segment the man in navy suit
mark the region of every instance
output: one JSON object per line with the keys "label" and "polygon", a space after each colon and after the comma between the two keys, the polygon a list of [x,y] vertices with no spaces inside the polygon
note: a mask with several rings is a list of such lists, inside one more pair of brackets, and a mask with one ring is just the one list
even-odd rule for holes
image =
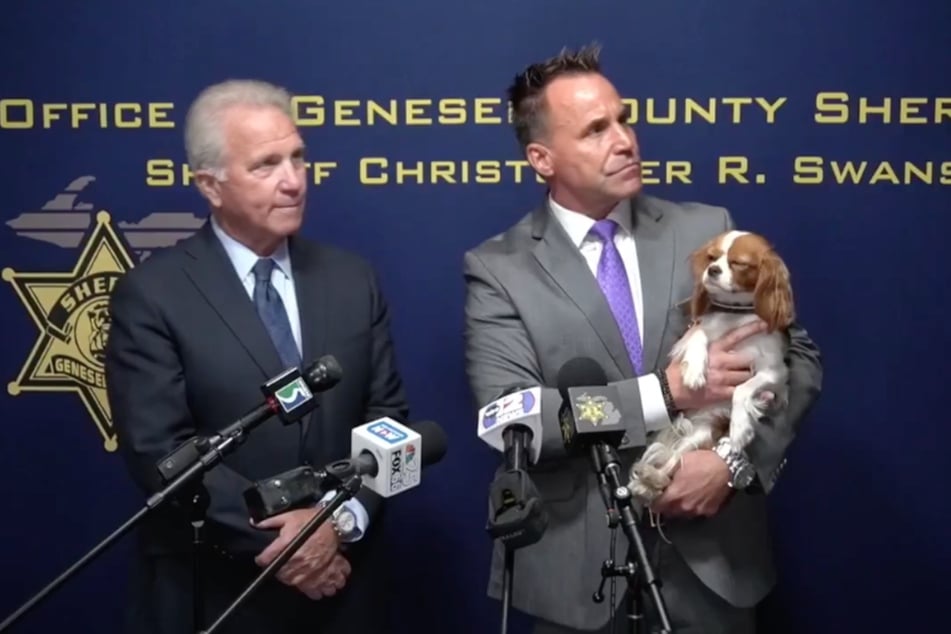
{"label": "man in navy suit", "polygon": [[[317,506],[291,511],[252,525],[242,494],[253,482],[304,464],[319,466],[350,454],[350,428],[384,415],[405,421],[408,411],[389,333],[388,310],[370,265],[354,255],[298,237],[306,203],[305,146],[291,117],[290,96],[280,88],[259,81],[227,81],[204,90],[188,111],[185,134],[186,151],[199,190],[210,206],[210,219],[194,236],[152,256],[119,280],[111,299],[112,326],[106,360],[109,399],[122,454],[136,483],[148,494],[161,488],[155,463],[191,436],[211,436],[263,401],[259,385],[288,367],[306,365],[323,355],[332,354],[344,369],[341,382],[320,396],[321,406],[301,423],[285,426],[274,420],[263,424],[203,478],[210,500],[205,527],[206,547],[197,555],[201,582],[193,588],[193,537],[187,504],[166,504],[141,526],[131,587],[128,624],[131,632],[194,633],[193,598],[197,600],[207,628],[317,512]],[[314,533],[271,581],[257,590],[221,631],[285,633],[385,632],[378,592],[384,579],[380,549],[381,499],[371,492],[363,491]]]}

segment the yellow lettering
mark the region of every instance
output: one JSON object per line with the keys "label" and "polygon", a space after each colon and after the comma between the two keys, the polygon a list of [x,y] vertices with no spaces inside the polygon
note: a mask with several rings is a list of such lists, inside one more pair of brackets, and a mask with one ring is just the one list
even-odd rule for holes
{"label": "yellow lettering", "polygon": [[424,165],[422,161],[415,161],[415,169],[413,169],[406,167],[407,164],[402,161],[398,161],[396,167],[397,179],[397,183],[401,185],[404,184],[408,177],[415,176],[417,184],[421,184],[425,181],[424,170]]}
{"label": "yellow lettering", "polygon": [[941,123],[946,119],[951,121],[951,97],[944,97],[935,99],[935,123]]}
{"label": "yellow lettering", "polygon": [[676,100],[673,98],[668,98],[667,103],[667,116],[661,116],[656,113],[655,106],[655,99],[649,97],[647,105],[647,109],[646,122],[654,124],[672,124],[676,122]]}
{"label": "yellow lettering", "polygon": [[904,180],[906,184],[910,184],[913,178],[917,178],[919,180],[928,184],[933,184],[933,163],[929,161],[925,165],[923,170],[913,163],[905,161]]}
{"label": "yellow lettering", "polygon": [[324,124],[325,117],[324,100],[322,96],[296,96],[292,98],[292,107],[296,124],[303,127],[320,126]]}
{"label": "yellow lettering", "polygon": [[436,184],[440,179],[444,179],[448,183],[455,183],[456,181],[454,177],[455,167],[454,163],[451,161],[434,161],[431,165],[431,183]]}
{"label": "yellow lettering", "polygon": [[757,97],[756,102],[766,113],[766,122],[770,124],[775,123],[775,115],[779,108],[783,106],[787,100],[787,97],[782,97],[773,102],[771,102],[761,97]]}
{"label": "yellow lettering", "polygon": [[458,125],[465,124],[467,120],[466,101],[460,98],[449,98],[440,101],[439,108],[440,115],[438,119],[439,123],[443,125]]}
{"label": "yellow lettering", "polygon": [[482,184],[496,184],[501,182],[501,163],[498,161],[479,161],[476,165],[476,182]]}
{"label": "yellow lettering", "polygon": [[[136,103],[119,103],[115,105],[115,124],[117,128],[141,128],[141,116],[140,118],[141,109],[140,105]],[[124,111],[130,111],[134,114],[131,119],[125,119],[123,115]]]}
{"label": "yellow lettering", "polygon": [[691,178],[692,166],[691,161],[675,161],[667,162],[667,179],[669,184],[675,181],[686,184],[692,184]]}
{"label": "yellow lettering", "polygon": [[721,156],[718,162],[718,183],[723,184],[727,182],[727,178],[732,178],[738,183],[748,184],[749,180],[745,175],[749,170],[749,162],[747,157],[737,156]]}
{"label": "yellow lettering", "polygon": [[881,162],[873,174],[869,181],[869,184],[875,184],[882,180],[884,180],[896,185],[901,183],[897,175],[891,165],[887,162]]}
{"label": "yellow lettering", "polygon": [[834,177],[838,184],[843,184],[846,180],[850,180],[854,184],[859,183],[864,173],[868,163],[865,161],[855,164],[851,161],[847,161],[841,164],[835,161],[830,161]]}
{"label": "yellow lettering", "polygon": [[88,120],[89,116],[83,111],[88,110],[96,110],[96,104],[92,103],[74,103],[70,105],[71,123],[71,127],[75,129],[79,127],[81,121]]}
{"label": "yellow lettering", "polygon": [[689,98],[685,102],[685,123],[692,123],[695,113],[701,119],[711,124],[716,123],[716,115],[717,103],[715,98],[708,98],[706,110],[699,101]]}
{"label": "yellow lettering", "polygon": [[406,125],[432,125],[432,119],[425,116],[425,107],[432,104],[432,99],[409,99],[405,101],[406,113]]}
{"label": "yellow lettering", "polygon": [[794,162],[794,172],[793,181],[797,184],[821,184],[823,181],[823,158],[816,156],[797,156]]}
{"label": "yellow lettering", "polygon": [[175,184],[174,161],[167,159],[153,159],[146,162],[146,184],[149,186],[171,186]]}
{"label": "yellow lettering", "polygon": [[374,125],[377,116],[389,124],[394,125],[398,124],[398,109],[396,100],[390,100],[389,105],[389,111],[375,101],[368,101],[368,125]]}
{"label": "yellow lettering", "polygon": [[[6,99],[0,101],[0,128],[13,129],[28,129],[33,127],[34,119],[34,113],[32,100],[26,99]],[[13,108],[23,108],[23,114],[22,118],[12,118],[10,111]]]}
{"label": "yellow lettering", "polygon": [[882,114],[882,122],[887,124],[891,122],[891,98],[885,97],[881,106],[874,106],[869,104],[869,100],[863,97],[859,101],[859,123],[868,123],[869,115],[874,114]]}
{"label": "yellow lettering", "polygon": [[816,112],[814,119],[817,123],[830,124],[840,124],[848,122],[849,116],[849,112],[847,104],[849,98],[847,93],[839,92],[822,92],[817,95],[816,100]]}
{"label": "yellow lettering", "polygon": [[334,103],[334,110],[335,114],[334,121],[335,125],[340,126],[358,126],[362,124],[359,118],[350,118],[353,114],[353,110],[359,106],[361,102],[354,100],[341,100]]}
{"label": "yellow lettering", "polygon": [[474,120],[476,124],[501,124],[501,118],[497,116],[490,116],[493,111],[495,106],[501,105],[501,98],[477,98],[475,101],[475,113]]}
{"label": "yellow lettering", "polygon": [[173,109],[174,103],[148,103],[148,124],[150,128],[175,128],[175,122],[168,120],[169,111]]}
{"label": "yellow lettering", "polygon": [[749,97],[724,97],[722,100],[725,105],[732,106],[733,110],[732,117],[732,122],[736,124],[740,123],[742,119],[742,106],[751,104],[754,101]]}
{"label": "yellow lettering", "polygon": [[307,166],[313,170],[313,184],[320,185],[325,179],[329,178],[331,171],[337,168],[337,162],[316,162],[314,163],[308,163]]}
{"label": "yellow lettering", "polygon": [[940,167],[941,175],[939,182],[943,185],[951,185],[951,161],[946,162],[942,162]]}
{"label": "yellow lettering", "polygon": [[[388,159],[381,157],[367,157],[361,159],[359,165],[360,183],[366,185],[385,185],[388,181],[388,176],[386,171],[388,164]],[[370,173],[370,166],[380,167],[380,174],[375,176]]]}
{"label": "yellow lettering", "polygon": [[927,105],[928,99],[921,97],[909,97],[905,98],[901,98],[899,102],[900,107],[899,122],[902,124],[923,124],[928,123],[927,117],[921,116],[915,116],[920,109],[920,105]]}
{"label": "yellow lettering", "polygon": [[68,105],[64,103],[51,103],[49,104],[43,104],[42,108],[43,116],[43,127],[47,129],[51,127],[51,122],[62,118],[55,110],[60,110],[64,111],[68,110]]}
{"label": "yellow lettering", "polygon": [[508,160],[504,163],[506,167],[513,167],[515,170],[515,176],[514,183],[522,183],[522,173],[523,169],[528,168],[529,164],[527,160]]}

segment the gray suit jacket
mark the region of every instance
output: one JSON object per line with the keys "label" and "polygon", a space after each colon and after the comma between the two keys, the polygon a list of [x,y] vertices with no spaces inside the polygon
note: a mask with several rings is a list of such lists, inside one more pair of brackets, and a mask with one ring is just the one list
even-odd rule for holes
{"label": "gray suit jacket", "polygon": [[[610,532],[592,468],[585,458],[566,457],[557,420],[561,399],[556,388],[559,369],[573,357],[591,357],[604,368],[610,382],[619,388],[627,420],[643,420],[638,384],[611,311],[584,259],[545,203],[503,234],[489,239],[465,255],[467,372],[478,406],[483,406],[513,386],[543,385],[543,452],[531,474],[549,513],[549,525],[541,542],[517,551],[513,606],[521,611],[577,629],[594,629],[607,623],[609,606],[595,604],[590,597],[600,581],[600,565],[609,553]],[[692,203],[678,204],[642,195],[632,201],[632,217],[644,298],[644,371],[667,366],[667,352],[690,324],[684,303],[692,294],[693,280],[688,261],[689,254],[715,235],[733,226],[727,209]],[[735,606],[752,606],[767,594],[775,580],[767,529],[765,499],[762,493],[735,494],[715,518],[667,521],[664,530],[695,573],[713,590]],[[800,422],[819,394],[822,374],[819,352],[800,325],[790,328],[791,395],[787,410],[759,428],[748,452],[756,467],[760,492],[769,492],[785,462],[784,455]],[[501,596],[502,551],[495,548],[488,594]],[[620,452],[626,468],[637,454],[630,450]]]}

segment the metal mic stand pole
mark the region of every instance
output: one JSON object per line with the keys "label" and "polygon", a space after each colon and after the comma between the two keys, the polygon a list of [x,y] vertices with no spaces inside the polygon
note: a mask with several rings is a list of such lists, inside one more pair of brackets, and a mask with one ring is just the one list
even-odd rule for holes
{"label": "metal mic stand pole", "polygon": [[638,586],[642,580],[647,585],[660,620],[662,634],[669,634],[673,632],[666,606],[660,591],[661,584],[650,564],[646,549],[637,527],[637,520],[632,507],[632,498],[630,490],[621,483],[621,468],[615,449],[606,443],[599,443],[594,446],[592,453],[598,452],[598,459],[613,490],[613,498],[620,511],[622,525],[631,547],[635,551],[638,580],[630,591],[639,591]]}

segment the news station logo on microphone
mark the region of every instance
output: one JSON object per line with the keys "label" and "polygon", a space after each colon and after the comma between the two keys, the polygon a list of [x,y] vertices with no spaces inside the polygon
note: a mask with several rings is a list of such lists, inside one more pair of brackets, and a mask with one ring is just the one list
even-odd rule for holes
{"label": "news station logo on microphone", "polygon": [[407,438],[407,435],[389,423],[384,422],[380,422],[368,428],[369,433],[372,433],[390,444],[397,444]]}
{"label": "news station logo on microphone", "polygon": [[606,426],[619,424],[621,421],[621,415],[609,398],[600,394],[592,396],[587,393],[583,393],[575,398],[575,408],[579,415],[577,419],[579,423],[588,423],[596,427],[600,425]]}
{"label": "news station logo on microphone", "polygon": [[262,392],[269,402],[278,404],[275,412],[284,424],[290,424],[300,420],[307,414],[316,408],[317,400],[302,374],[300,368],[290,368],[270,380],[261,386]]}
{"label": "news station logo on microphone", "polygon": [[281,388],[275,392],[275,396],[284,412],[290,413],[297,408],[307,404],[314,396],[302,378],[299,378],[291,383]]}
{"label": "news station logo on microphone", "polygon": [[489,429],[499,423],[503,423],[513,418],[523,416],[532,413],[539,401],[535,390],[527,389],[503,397],[485,407],[482,413],[482,425],[484,429]]}
{"label": "news station logo on microphone", "polygon": [[387,497],[417,486],[420,482],[422,442],[420,434],[390,418],[384,418],[354,429],[351,435],[351,448],[352,456],[359,456],[363,451],[372,454],[377,465],[376,474],[363,476],[364,485],[379,494]]}

